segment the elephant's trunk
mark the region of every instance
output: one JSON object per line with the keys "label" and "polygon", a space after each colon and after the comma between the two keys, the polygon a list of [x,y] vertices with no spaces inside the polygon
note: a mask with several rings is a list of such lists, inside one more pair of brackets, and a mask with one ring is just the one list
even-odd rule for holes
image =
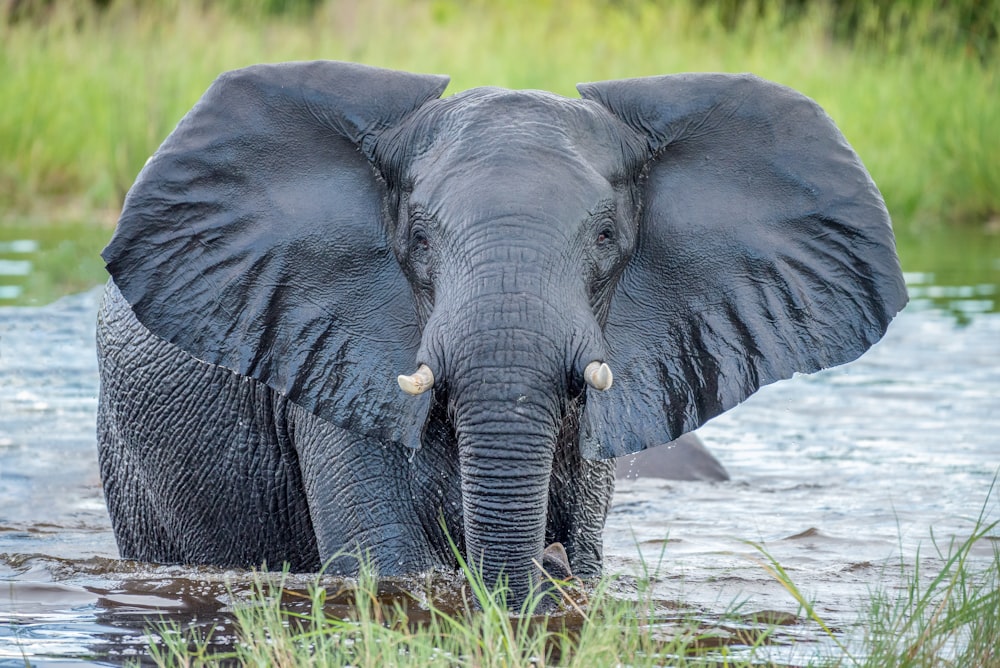
{"label": "elephant's trunk", "polygon": [[[493,314],[456,346],[448,377],[450,403],[459,445],[466,554],[470,562],[481,568],[487,585],[492,586],[501,578],[506,578],[512,605],[522,601],[536,580],[544,546],[549,487],[555,444],[565,407],[567,369],[565,350],[556,337],[528,330],[522,322],[498,322],[496,316],[510,309],[510,302],[503,304],[478,303],[475,310]],[[552,311],[521,296],[520,312],[538,309]],[[541,322],[551,326],[553,317],[535,319],[536,330]]]}
{"label": "elephant's trunk", "polygon": [[510,598],[513,605],[523,599],[538,576],[535,560],[541,563],[545,535],[549,480],[552,457],[551,438],[510,434],[504,431],[512,428],[509,421],[486,423],[464,432],[460,438],[460,454],[466,555],[471,565],[481,568],[485,583],[490,587],[505,577],[510,588]]}

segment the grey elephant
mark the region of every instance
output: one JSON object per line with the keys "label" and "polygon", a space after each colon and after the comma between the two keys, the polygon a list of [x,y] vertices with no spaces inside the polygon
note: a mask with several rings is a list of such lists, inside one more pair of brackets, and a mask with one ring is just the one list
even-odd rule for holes
{"label": "grey elephant", "polygon": [[684,74],[580,85],[581,100],[543,92],[480,88],[441,98],[448,79],[327,61],[253,66],[220,76],[139,173],[104,256],[111,277],[99,317],[99,456],[106,498],[121,556],[141,560],[244,566],[288,564],[293,570],[353,573],[363,551],[384,576],[454,566],[448,534],[491,583],[505,578],[512,602],[522,600],[540,578],[538,564],[547,545],[561,543],[577,576],[600,573],[603,526],[614,486],[615,458],[671,441],[740,402],[763,384],[853,360],[878,339],[907,299],[888,215],[878,189],[832,121],[814,102],[787,88],[748,75]]}

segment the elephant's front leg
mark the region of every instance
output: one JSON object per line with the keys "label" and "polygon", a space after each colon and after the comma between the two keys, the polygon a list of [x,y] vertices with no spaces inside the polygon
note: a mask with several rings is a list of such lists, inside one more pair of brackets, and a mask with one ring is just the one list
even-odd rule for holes
{"label": "elephant's front leg", "polygon": [[357,572],[359,555],[368,560],[381,575],[398,575],[423,571],[435,565],[423,527],[418,522],[408,485],[406,453],[402,447],[362,436],[317,418],[295,406],[289,413],[292,436],[299,455],[303,481],[321,560],[327,573],[350,575]]}
{"label": "elephant's front leg", "polygon": [[583,459],[574,441],[570,443],[561,443],[555,455],[550,483],[546,540],[548,544],[558,542],[563,544],[568,555],[573,575],[586,578],[600,576],[603,559],[603,530],[614,489],[614,460],[594,461]]}

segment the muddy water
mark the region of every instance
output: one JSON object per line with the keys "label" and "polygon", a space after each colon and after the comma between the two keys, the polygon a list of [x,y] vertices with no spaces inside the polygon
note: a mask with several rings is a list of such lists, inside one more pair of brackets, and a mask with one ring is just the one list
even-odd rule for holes
{"label": "muddy water", "polygon": [[[700,430],[701,437],[729,469],[733,480],[723,484],[648,480],[620,483],[606,531],[607,570],[625,575],[619,594],[630,596],[629,577],[646,569],[657,572],[654,596],[699,616],[725,640],[733,625],[721,617],[735,606],[744,614],[775,610],[793,615],[781,636],[799,643],[773,647],[775,661],[795,662],[840,651],[803,618],[794,601],[762,568],[750,540],[764,545],[816,605],[817,611],[851,638],[863,601],[871,589],[899,586],[899,558],[912,562],[919,552],[925,574],[941,563],[931,544],[931,529],[939,544],[968,537],[979,514],[1000,520],[1000,492],[986,499],[1000,463],[1000,314],[996,313],[995,283],[942,289],[929,275],[909,275],[914,302],[894,321],[885,340],[854,364],[771,386]],[[160,617],[215,628],[218,643],[232,642],[227,584],[239,593],[249,587],[246,574],[204,568],[161,567],[118,561],[100,491],[93,434],[97,387],[92,328],[98,293],[90,291],[43,307],[0,307],[0,667],[90,662],[116,663],[145,654],[145,625]],[[975,548],[972,558],[986,565],[1000,536]]]}

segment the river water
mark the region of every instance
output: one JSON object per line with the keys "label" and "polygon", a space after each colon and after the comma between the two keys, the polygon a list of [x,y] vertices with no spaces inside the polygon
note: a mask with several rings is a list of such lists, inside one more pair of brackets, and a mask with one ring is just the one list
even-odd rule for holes
{"label": "river water", "polygon": [[[1000,464],[1000,319],[996,282],[948,287],[935,284],[933,274],[909,274],[912,303],[893,322],[885,339],[855,363],[770,386],[698,431],[733,477],[726,483],[647,481],[620,481],[606,530],[606,571],[623,575],[620,595],[630,596],[629,579],[644,569],[655,571],[654,597],[700,617],[724,637],[730,627],[723,613],[777,611],[794,615],[781,633],[793,644],[775,646],[773,660],[794,664],[839,651],[815,625],[806,621],[794,600],[760,565],[760,555],[748,541],[759,543],[780,562],[826,622],[840,629],[849,642],[870,591],[902,586],[898,563],[919,561],[928,578],[942,562],[933,547],[967,539],[981,515],[988,521],[1000,520],[1000,491],[989,494]],[[63,298],[45,307],[0,307],[0,667],[120,662],[145,656],[147,624],[162,618],[226,627],[231,589],[247,588],[248,575],[211,569],[156,566],[119,561],[100,491],[93,431],[98,392],[93,330],[99,290]],[[1000,538],[996,532],[971,550],[972,567],[989,564]]]}

